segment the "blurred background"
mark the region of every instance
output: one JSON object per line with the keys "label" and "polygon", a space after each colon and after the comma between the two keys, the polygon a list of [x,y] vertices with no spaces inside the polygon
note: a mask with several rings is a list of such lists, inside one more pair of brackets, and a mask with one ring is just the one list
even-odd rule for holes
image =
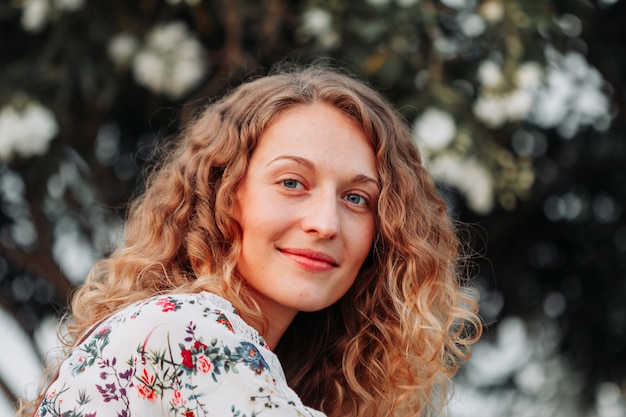
{"label": "blurred background", "polygon": [[325,58],[381,90],[407,118],[454,218],[469,225],[463,232],[476,256],[473,274],[487,331],[458,377],[450,412],[453,417],[626,416],[626,110],[626,0],[105,0],[0,0],[0,338],[0,415],[11,415],[17,396],[34,396],[45,359],[58,353],[55,327],[73,289],[81,283],[95,260],[109,253],[119,238],[128,201],[142,187],[142,169],[156,150],[204,103],[252,75],[266,74],[277,62]]}

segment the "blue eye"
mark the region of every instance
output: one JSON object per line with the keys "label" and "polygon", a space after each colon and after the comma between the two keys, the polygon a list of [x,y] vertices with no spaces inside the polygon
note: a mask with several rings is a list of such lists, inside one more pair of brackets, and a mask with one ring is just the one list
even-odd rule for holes
{"label": "blue eye", "polygon": [[345,196],[344,198],[349,202],[356,205],[362,205],[367,204],[367,200],[362,196],[361,195],[352,193]]}
{"label": "blue eye", "polygon": [[283,186],[287,188],[294,189],[298,188],[300,185],[299,181],[292,179],[288,179],[282,181]]}

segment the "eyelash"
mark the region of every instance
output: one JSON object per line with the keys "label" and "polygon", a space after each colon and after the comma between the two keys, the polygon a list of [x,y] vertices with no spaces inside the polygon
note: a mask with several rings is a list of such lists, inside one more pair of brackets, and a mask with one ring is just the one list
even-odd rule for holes
{"label": "eyelash", "polygon": [[[369,205],[369,199],[361,194],[355,193],[350,193],[342,198],[352,204],[360,206],[365,205]],[[303,186],[301,182],[295,179],[286,179],[281,181],[282,186],[289,189],[297,189],[298,185]],[[361,200],[358,202],[353,202],[348,198],[355,196]],[[288,186],[287,183],[292,183],[293,186]]]}

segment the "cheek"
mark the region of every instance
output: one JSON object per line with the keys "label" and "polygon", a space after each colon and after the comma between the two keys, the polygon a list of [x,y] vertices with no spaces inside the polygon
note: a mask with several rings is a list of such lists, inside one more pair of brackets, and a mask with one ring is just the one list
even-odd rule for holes
{"label": "cheek", "polygon": [[373,242],[375,234],[375,225],[373,219],[371,222],[367,222],[358,226],[357,232],[352,236],[354,236],[353,240],[355,257],[359,259],[359,263],[358,267],[360,268],[362,264],[365,260],[370,252]]}
{"label": "cheek", "polygon": [[243,187],[240,187],[235,193],[233,200],[232,208],[232,212],[231,214],[233,219],[242,227],[242,205],[244,204],[242,200],[242,195],[241,195]]}
{"label": "cheek", "polygon": [[278,238],[284,234],[289,225],[289,215],[285,210],[281,210],[266,204],[258,204],[244,209],[240,219],[240,223],[243,235],[246,240],[258,244],[263,242],[268,243]]}

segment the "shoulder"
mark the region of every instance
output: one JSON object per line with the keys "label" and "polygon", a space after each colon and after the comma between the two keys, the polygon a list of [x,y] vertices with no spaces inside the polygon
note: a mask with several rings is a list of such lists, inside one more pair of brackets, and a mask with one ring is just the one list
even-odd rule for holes
{"label": "shoulder", "polygon": [[143,326],[151,324],[161,324],[176,323],[191,317],[196,319],[213,318],[216,322],[221,324],[228,329],[230,325],[230,319],[239,316],[228,301],[216,295],[207,293],[195,293],[193,294],[178,294],[158,295],[130,305],[114,314],[103,322],[100,326],[113,326],[118,327],[126,325],[139,324]]}
{"label": "shoulder", "polygon": [[182,310],[196,310],[201,309],[208,312],[212,311],[223,310],[231,314],[236,314],[235,310],[230,302],[223,298],[211,293],[203,292],[199,293],[193,293],[171,294],[156,295],[147,299],[135,303],[128,306],[112,316],[112,318],[116,318],[129,317],[134,318],[138,316],[145,310],[150,310],[154,312],[168,313],[175,312]]}
{"label": "shoulder", "polygon": [[228,301],[209,293],[156,296],[128,306],[97,326],[87,339],[74,348],[61,367],[58,380],[50,388],[40,408],[43,415],[47,412],[76,408],[75,398],[81,401],[79,408],[86,413],[98,410],[98,415],[186,415],[191,410],[196,410],[198,416],[219,415],[252,415],[271,410],[268,415],[318,416],[315,412],[304,407],[295,393],[288,388],[277,357],[252,337],[254,330],[245,324]]}
{"label": "shoulder", "polygon": [[158,341],[165,343],[173,336],[180,339],[186,339],[191,332],[198,330],[207,337],[228,337],[236,332],[232,321],[242,321],[230,303],[226,300],[216,295],[207,293],[179,294],[158,295],[132,304],[117,312],[95,327],[90,336],[81,343],[88,343],[94,339],[106,339],[106,344],[118,345],[118,348],[136,348],[138,344],[154,343]]}

